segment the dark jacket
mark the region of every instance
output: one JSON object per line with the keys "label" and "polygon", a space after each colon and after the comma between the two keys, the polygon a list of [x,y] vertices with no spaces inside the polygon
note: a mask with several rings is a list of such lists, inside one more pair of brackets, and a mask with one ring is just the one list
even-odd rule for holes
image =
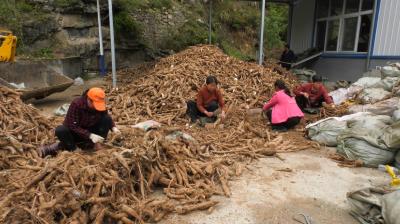
{"label": "dark jacket", "polygon": [[[88,129],[98,123],[102,116],[106,115],[107,111],[102,112],[89,108],[87,101],[87,96],[82,96],[72,101],[69,108],[67,113],[63,124],[76,134],[85,139],[89,139],[90,133]],[[114,121],[111,126],[113,127],[115,126]]]}

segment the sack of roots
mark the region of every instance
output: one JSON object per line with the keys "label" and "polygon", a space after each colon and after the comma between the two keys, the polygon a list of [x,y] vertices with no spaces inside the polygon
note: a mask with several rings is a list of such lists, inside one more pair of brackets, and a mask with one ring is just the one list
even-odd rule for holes
{"label": "sack of roots", "polygon": [[392,92],[393,88],[398,85],[398,84],[400,81],[400,77],[386,77],[371,87],[374,88],[382,88],[387,91]]}
{"label": "sack of roots", "polygon": [[390,97],[391,93],[382,88],[367,88],[362,91],[358,97],[361,101],[364,104],[375,103],[381,101]]}
{"label": "sack of roots", "polygon": [[395,191],[395,192],[384,195],[382,199],[382,214],[384,219],[387,224],[400,224],[400,217],[399,219],[400,211],[400,190]]}
{"label": "sack of roots", "polygon": [[381,71],[382,75],[382,77],[400,77],[400,70],[395,66],[386,66],[382,67]]}
{"label": "sack of roots", "polygon": [[338,141],[337,152],[345,157],[350,160],[362,160],[364,165],[370,167],[377,167],[381,164],[389,164],[393,161],[395,153],[391,151],[385,150],[371,144],[368,141],[358,138],[343,136],[339,136]]}
{"label": "sack of roots", "polygon": [[400,192],[399,190],[392,192],[380,187],[375,188],[368,188],[355,191],[347,193],[347,200],[350,206],[351,210],[350,214],[359,222],[365,224],[400,224],[400,219],[397,217],[400,213]]}
{"label": "sack of roots", "polygon": [[347,126],[351,129],[353,133],[362,133],[366,132],[368,136],[373,136],[373,138],[377,138],[378,137],[382,134],[382,130],[386,128],[390,125],[392,124],[392,120],[390,116],[382,115],[366,114],[363,116],[358,116],[351,119],[347,121]]}
{"label": "sack of roots", "polygon": [[395,158],[394,166],[395,165],[399,170],[400,168],[400,150],[399,150],[396,155]]}
{"label": "sack of roots", "polygon": [[399,109],[399,100],[400,98],[396,97],[378,102],[374,104],[358,105],[354,105],[350,107],[349,108],[349,113],[366,112],[370,112],[379,115],[385,115],[392,116],[393,112]]}
{"label": "sack of roots", "polygon": [[381,141],[389,148],[393,150],[400,150],[400,122],[397,122],[393,124],[384,128],[382,132],[383,132],[382,136],[380,136],[380,141]]}
{"label": "sack of roots", "polygon": [[334,118],[330,118],[320,121],[322,122],[317,122],[306,127],[308,137],[312,140],[324,145],[333,147],[338,145],[337,144],[337,137],[345,130],[347,126],[347,122],[345,121],[341,121]]}
{"label": "sack of roots", "polygon": [[358,78],[357,82],[353,83],[352,86],[361,86],[365,89],[366,88],[370,88],[381,81],[381,78],[379,77],[363,77],[359,79]]}

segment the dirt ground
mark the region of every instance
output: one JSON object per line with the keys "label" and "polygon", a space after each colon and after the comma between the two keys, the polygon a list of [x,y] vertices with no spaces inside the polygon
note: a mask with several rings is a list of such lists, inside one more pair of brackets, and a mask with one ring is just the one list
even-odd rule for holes
{"label": "dirt ground", "polygon": [[[233,194],[230,198],[222,197],[216,197],[220,202],[213,211],[200,211],[185,215],[171,215],[159,223],[164,224],[171,224],[175,223],[186,224],[283,224],[299,223],[293,220],[293,216],[301,213],[311,216],[314,224],[329,224],[333,223],[342,224],[356,224],[357,222],[348,214],[349,208],[346,202],[346,193],[365,187],[388,184],[390,180],[388,176],[376,169],[362,168],[340,168],[337,164],[327,157],[332,149],[324,149],[320,151],[310,150],[300,152],[280,154],[286,161],[282,161],[275,157],[262,159],[248,166],[246,172],[240,177],[229,183]],[[78,96],[87,88],[100,85],[105,82],[101,79],[91,79],[82,86],[73,86],[61,93],[55,94],[41,100],[35,100],[30,102],[48,116],[53,115],[54,110],[65,103],[69,103],[73,99]],[[277,170],[289,168],[292,172],[279,171]]]}
{"label": "dirt ground", "polygon": [[[365,187],[388,184],[390,180],[388,176],[375,169],[365,168],[342,168],[327,157],[328,151],[326,149],[319,151],[305,151],[294,153],[281,154],[285,161],[274,158],[265,158],[249,166],[249,170],[236,180],[230,183],[232,194],[231,198],[219,197],[220,204],[211,212],[197,212],[184,216],[172,215],[160,223],[165,224],[179,223],[185,224],[283,224],[299,223],[293,220],[293,216],[301,213],[311,216],[314,224],[354,224],[358,223],[348,214],[349,208],[346,202],[346,193],[355,190]],[[277,171],[285,168],[290,168],[292,172]]]}

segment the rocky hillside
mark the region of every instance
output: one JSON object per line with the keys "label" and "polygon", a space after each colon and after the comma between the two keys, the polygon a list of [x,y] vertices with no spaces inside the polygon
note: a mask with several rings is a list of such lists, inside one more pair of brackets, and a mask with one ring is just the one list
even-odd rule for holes
{"label": "rocky hillside", "polygon": [[[99,51],[96,0],[2,0],[5,2],[0,5],[0,26],[13,31],[19,37],[18,48],[19,57],[50,58],[81,57],[85,70],[97,70],[97,56]],[[139,62],[181,50],[191,45],[207,42],[208,30],[208,5],[206,0],[113,0],[114,6],[114,21],[117,45],[117,58],[119,66],[128,66],[135,62]],[[213,8],[214,12],[213,35],[214,42],[224,49],[228,54],[244,59],[251,59],[255,54],[255,44],[257,40],[257,29],[259,21],[259,9],[255,3],[238,3],[232,0],[215,1]],[[102,21],[106,56],[109,49],[108,7],[106,0],[100,0],[101,4]]]}

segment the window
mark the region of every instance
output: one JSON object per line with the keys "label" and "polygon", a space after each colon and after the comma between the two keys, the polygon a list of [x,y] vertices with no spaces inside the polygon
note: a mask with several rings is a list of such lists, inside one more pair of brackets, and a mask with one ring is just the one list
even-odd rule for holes
{"label": "window", "polygon": [[322,51],[324,50],[325,42],[326,24],[328,22],[324,21],[321,21],[317,23],[317,29],[316,46],[318,49],[318,50]]}
{"label": "window", "polygon": [[374,0],[321,0],[317,2],[317,18],[315,30],[315,47],[320,50],[334,52],[367,52],[369,44],[371,28],[374,3]]}
{"label": "window", "polygon": [[328,21],[328,35],[326,49],[328,51],[337,51],[337,47],[339,30],[339,20]]}
{"label": "window", "polygon": [[356,32],[358,23],[358,18],[356,17],[350,17],[352,18],[348,18],[344,19],[343,37],[341,49],[343,51],[354,51],[355,45]]}
{"label": "window", "polygon": [[322,0],[318,3],[317,8],[317,18],[323,18],[328,17],[329,11],[329,0]]}
{"label": "window", "polygon": [[368,10],[372,10],[374,6],[374,1],[372,0],[363,0],[362,7],[362,9],[363,11]]}
{"label": "window", "polygon": [[317,18],[321,18],[328,17],[329,7],[329,0],[321,0],[317,6]]}
{"label": "window", "polygon": [[346,3],[346,7],[345,12],[346,14],[358,12],[360,7],[360,0],[347,0]]}
{"label": "window", "polygon": [[363,15],[361,18],[360,32],[358,44],[358,52],[367,52],[368,50],[370,35],[372,19],[372,15],[370,14],[368,15]]}
{"label": "window", "polygon": [[344,0],[330,0],[330,16],[334,16],[342,14],[343,6],[343,4]]}

